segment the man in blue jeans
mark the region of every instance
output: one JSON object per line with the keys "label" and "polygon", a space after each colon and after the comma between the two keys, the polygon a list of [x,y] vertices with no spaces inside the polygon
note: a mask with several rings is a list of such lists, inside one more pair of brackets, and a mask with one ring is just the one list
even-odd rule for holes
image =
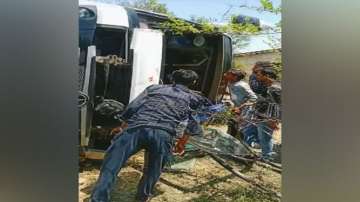
{"label": "man in blue jeans", "polygon": [[255,108],[255,113],[257,121],[256,127],[253,125],[248,128],[243,129],[248,133],[250,137],[256,137],[255,140],[259,142],[261,147],[262,153],[262,158],[265,160],[273,160],[274,153],[273,150],[273,142],[272,138],[274,130],[278,128],[278,124],[277,120],[281,117],[276,116],[280,113],[280,97],[278,96],[274,99],[274,89],[276,85],[275,78],[276,80],[276,75],[270,63],[266,62],[257,62],[257,68],[255,72],[255,80],[252,81],[251,85],[254,85],[255,82],[259,84],[251,87],[255,88],[256,86],[258,91],[262,93],[258,95],[259,98],[256,103]]}
{"label": "man in blue jeans", "polygon": [[[241,109],[241,111],[247,110],[248,104],[255,103],[257,99],[257,95],[253,92],[248,83],[244,81],[246,74],[244,71],[236,69],[231,69],[224,75],[224,79],[227,81],[231,99],[236,109],[240,110],[234,110],[238,113]],[[256,131],[256,126],[252,127],[245,123],[246,124],[234,120],[230,123],[229,127],[231,127],[232,131],[237,130],[245,125],[247,130],[242,130],[243,137],[241,137],[246,143],[250,145],[253,143],[258,142],[256,134],[254,136],[253,132],[254,128]]]}
{"label": "man in blue jeans", "polygon": [[[275,75],[273,70],[272,63],[266,61],[264,62],[261,61],[256,63],[253,69],[253,74],[250,76],[249,81],[251,89],[257,94],[257,99],[255,107],[251,108],[249,114],[254,114],[256,121],[252,120],[257,123],[249,123],[243,124],[241,131],[244,136],[244,142],[253,147],[256,147],[257,143],[260,146],[262,155],[261,154],[262,159],[267,160],[272,160],[273,154],[273,145],[272,136],[274,131],[277,127],[277,123],[271,120],[272,117],[267,117],[266,113],[267,109],[266,105],[270,104],[268,103],[274,104],[274,100],[269,99],[271,96],[269,90],[274,83]],[[265,107],[258,107],[265,103]],[[250,117],[245,117],[246,119]]]}
{"label": "man in blue jeans", "polygon": [[119,172],[129,158],[140,150],[145,148],[145,161],[143,175],[139,183],[137,190],[137,201],[148,201],[152,194],[153,189],[161,174],[163,167],[169,160],[175,140],[182,137],[184,133],[191,135],[198,135],[202,133],[201,126],[194,119],[192,115],[193,112],[204,106],[210,105],[210,101],[203,97],[192,92],[188,87],[194,84],[199,77],[194,71],[188,70],[177,70],[172,73],[173,85],[154,85],[150,86],[141,94],[127,106],[125,112],[121,114],[121,119],[125,121],[127,126],[122,133],[117,135],[108,149],[105,156],[99,177],[91,196],[91,202],[108,202],[110,199],[110,193]]}

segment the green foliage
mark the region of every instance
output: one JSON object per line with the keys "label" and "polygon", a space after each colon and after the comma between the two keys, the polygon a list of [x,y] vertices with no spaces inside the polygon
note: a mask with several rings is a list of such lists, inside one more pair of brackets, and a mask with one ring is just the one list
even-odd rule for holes
{"label": "green foliage", "polygon": [[231,107],[227,107],[225,111],[224,109],[224,112],[218,113],[213,116],[208,122],[207,124],[212,125],[223,125],[227,124],[230,119],[234,118],[234,113],[233,115],[232,109]]}
{"label": "green foliage", "polygon": [[[236,38],[235,41],[238,47],[242,46],[247,44],[242,42],[243,38],[246,42],[247,37],[237,37],[237,35],[242,34],[248,34],[255,33],[259,31],[259,27],[256,26],[250,23],[242,23],[244,24],[235,23],[235,18],[236,17],[232,16],[228,23],[224,25],[215,25],[213,20],[202,17],[198,17],[192,16],[191,21],[196,23],[199,25],[194,25],[190,23],[180,19],[174,17],[172,13],[167,9],[166,4],[159,3],[158,0],[125,0],[127,1],[116,0],[118,4],[122,5],[155,12],[167,14],[170,16],[169,20],[160,24],[160,29],[171,32],[178,35],[182,35],[188,33],[217,33],[219,32],[226,33]],[[274,12],[278,12],[277,8],[275,8],[270,0],[260,0],[263,10]]]}
{"label": "green foliage", "polygon": [[162,30],[172,32],[172,33],[177,35],[181,35],[185,33],[200,33],[200,30],[189,23],[185,21],[171,16],[168,21],[166,21],[162,23],[160,23],[160,27]]}
{"label": "green foliage", "polygon": [[154,12],[168,14],[169,12],[165,4],[162,4],[160,3],[156,0],[138,0],[133,3],[133,7],[146,10],[152,11]]}
{"label": "green foliage", "polygon": [[273,10],[274,8],[272,2],[271,2],[268,0],[260,0],[260,2],[264,9],[269,10]]}
{"label": "green foliage", "polygon": [[202,32],[207,33],[212,33],[216,32],[216,27],[212,24],[208,22],[205,22],[201,24],[202,30]]}
{"label": "green foliage", "polygon": [[211,33],[216,32],[216,28],[214,24],[208,19],[201,17],[203,18],[198,18],[195,22],[199,23],[201,28],[201,32],[207,33]]}
{"label": "green foliage", "polygon": [[248,34],[255,33],[259,31],[259,27],[258,27],[254,25],[249,23],[244,23],[242,24],[232,23],[233,22],[229,23],[220,27],[219,29],[221,32],[233,34]]}
{"label": "green foliage", "polygon": [[218,33],[223,32],[221,33],[236,34],[244,34],[254,33],[259,31],[259,27],[256,26],[250,23],[244,23],[240,24],[235,22],[234,17],[225,25],[216,25],[209,19],[202,17],[198,17],[192,16],[191,21],[196,23],[199,25],[195,25],[180,19],[171,16],[169,20],[165,22],[160,24],[161,29],[173,32],[173,33],[181,35],[187,33]]}
{"label": "green foliage", "polygon": [[170,14],[167,7],[166,8],[166,4],[159,3],[158,0],[127,0],[123,1],[119,0],[115,0],[115,3],[124,6],[131,7],[149,11],[166,14]]}
{"label": "green foliage", "polygon": [[180,35],[188,33],[213,33],[217,32],[217,28],[216,27],[210,20],[203,17],[199,18],[193,16],[191,17],[191,21],[196,23],[199,25],[195,25],[188,22],[184,20],[177,18],[173,16],[170,16],[169,20],[165,22],[160,24],[161,29],[172,32],[172,33]]}
{"label": "green foliage", "polygon": [[260,2],[262,6],[262,7],[258,9],[261,11],[266,11],[277,14],[281,13],[281,7],[274,7],[273,3],[269,0],[260,0]]}

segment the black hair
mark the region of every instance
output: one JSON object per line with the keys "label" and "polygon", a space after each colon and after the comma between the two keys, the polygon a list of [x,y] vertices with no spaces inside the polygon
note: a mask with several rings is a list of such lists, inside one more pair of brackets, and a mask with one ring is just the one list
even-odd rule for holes
{"label": "black hair", "polygon": [[261,70],[261,73],[266,76],[272,79],[275,79],[276,81],[277,77],[275,70],[272,68],[268,68],[270,67],[266,68],[265,68]]}
{"label": "black hair", "polygon": [[233,69],[229,70],[229,72],[237,77],[237,79],[235,80],[239,81],[245,78],[246,74],[247,73],[243,71],[238,69]]}
{"label": "black hair", "polygon": [[277,76],[275,70],[272,68],[265,68],[264,71],[264,75],[265,75],[271,78],[276,80],[277,78]]}
{"label": "black hair", "polygon": [[171,78],[172,76],[172,80],[175,84],[179,84],[187,86],[191,86],[199,77],[197,73],[191,70],[180,69],[173,72],[172,73]]}

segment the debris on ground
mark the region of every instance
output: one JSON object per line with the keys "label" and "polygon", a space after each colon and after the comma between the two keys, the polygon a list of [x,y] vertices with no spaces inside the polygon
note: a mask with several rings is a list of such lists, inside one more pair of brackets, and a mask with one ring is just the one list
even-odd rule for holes
{"label": "debris on ground", "polygon": [[[276,172],[272,166],[265,166],[255,162],[251,167],[247,167],[234,161],[226,161],[226,165],[232,169],[225,169],[222,161],[205,152],[189,152],[181,159],[179,156],[173,165],[165,170],[155,188],[155,194],[151,201],[156,202],[224,202],[228,201],[249,202],[276,202],[281,200],[274,193],[281,193],[281,172]],[[137,186],[142,174],[144,152],[141,151],[129,159],[127,166],[122,169],[118,176],[118,181],[112,193],[112,201],[117,202],[130,202],[134,201]],[[101,162],[88,161],[80,166],[79,181],[79,202],[87,202],[89,198],[99,173]],[[243,176],[251,180],[251,182],[245,180],[237,176],[238,172]]]}

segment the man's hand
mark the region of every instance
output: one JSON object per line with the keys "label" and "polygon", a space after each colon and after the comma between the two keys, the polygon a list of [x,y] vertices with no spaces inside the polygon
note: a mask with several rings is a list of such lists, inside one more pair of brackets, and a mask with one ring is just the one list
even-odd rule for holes
{"label": "man's hand", "polygon": [[263,81],[263,83],[267,86],[271,86],[271,85],[274,81],[274,80],[266,76]]}
{"label": "man's hand", "polygon": [[123,122],[120,126],[116,127],[111,130],[110,135],[115,137],[116,135],[122,133],[123,131],[128,125],[126,122]]}
{"label": "man's hand", "polygon": [[269,120],[268,123],[269,127],[274,130],[278,130],[280,128],[278,127],[279,121],[277,120]]}
{"label": "man's hand", "polygon": [[235,107],[232,109],[233,113],[238,114],[242,113],[241,112],[241,108],[239,107]]}
{"label": "man's hand", "polygon": [[110,133],[111,136],[115,136],[114,135],[122,132],[123,130],[124,129],[120,126],[113,128]]}
{"label": "man's hand", "polygon": [[254,104],[253,102],[246,102],[242,104],[238,107],[234,107],[232,110],[232,112],[236,114],[240,114],[243,107],[244,108],[246,106],[250,106]]}
{"label": "man's hand", "polygon": [[173,149],[173,153],[176,155],[180,155],[180,156],[184,155],[185,151],[185,146],[190,136],[186,134],[184,134],[182,138],[178,139]]}
{"label": "man's hand", "polygon": [[239,106],[240,109],[246,106],[250,106],[255,104],[255,103],[251,101],[248,101],[244,103]]}

